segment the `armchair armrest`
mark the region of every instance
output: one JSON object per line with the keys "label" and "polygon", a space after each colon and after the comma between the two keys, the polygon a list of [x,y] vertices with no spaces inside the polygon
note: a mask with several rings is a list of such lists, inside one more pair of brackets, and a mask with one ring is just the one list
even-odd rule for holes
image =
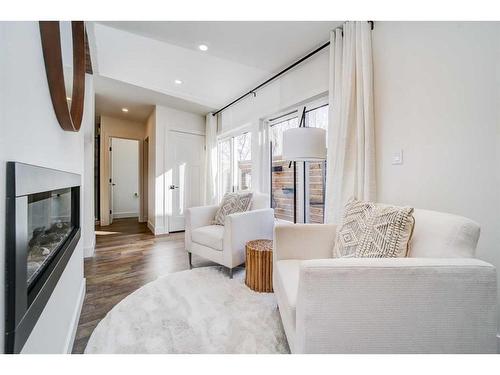
{"label": "armchair armrest", "polygon": [[336,232],[336,225],[330,224],[280,224],[275,227],[273,247],[273,255],[275,260],[292,259],[317,259],[332,258]]}
{"label": "armchair armrest", "polygon": [[371,258],[343,259],[333,259],[304,261],[301,265],[297,300],[296,325],[297,351],[309,353],[329,352],[335,353],[496,353],[496,272],[493,266],[483,261],[467,258],[440,259],[426,258],[393,258],[375,259]]}
{"label": "armchair armrest", "polygon": [[211,225],[216,213],[219,206],[217,205],[210,206],[202,206],[187,208],[185,216],[185,248],[189,253],[191,246],[191,231],[197,228],[209,225]]}
{"label": "armchair armrest", "polygon": [[211,225],[216,213],[219,206],[217,205],[210,206],[206,206],[192,207],[186,210],[186,230],[188,227],[192,230],[204,226]]}
{"label": "armchair armrest", "polygon": [[274,217],[274,210],[270,208],[265,209],[260,209],[227,215],[225,219],[224,242],[224,256],[227,262],[233,266],[237,266],[245,261],[245,246],[248,241],[259,239],[273,239]]}

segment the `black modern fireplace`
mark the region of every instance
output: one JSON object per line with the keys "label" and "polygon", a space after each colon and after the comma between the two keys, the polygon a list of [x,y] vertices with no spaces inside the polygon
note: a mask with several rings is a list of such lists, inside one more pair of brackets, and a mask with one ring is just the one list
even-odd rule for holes
{"label": "black modern fireplace", "polygon": [[6,260],[5,353],[19,353],[24,345],[53,291],[80,238],[80,175],[16,162],[7,162],[6,239]]}

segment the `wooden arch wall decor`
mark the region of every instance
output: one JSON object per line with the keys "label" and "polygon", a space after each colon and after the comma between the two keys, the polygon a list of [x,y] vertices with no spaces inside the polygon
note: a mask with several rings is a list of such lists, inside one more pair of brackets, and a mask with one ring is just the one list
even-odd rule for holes
{"label": "wooden arch wall decor", "polygon": [[67,96],[64,79],[64,74],[62,58],[59,21],[40,21],[39,24],[44,59],[49,88],[53,106],[57,118],[60,125],[63,130],[68,131],[78,132],[81,126],[84,105],[85,85],[85,27],[83,21],[72,21],[73,63],[73,83],[71,101],[71,109],[68,109]]}

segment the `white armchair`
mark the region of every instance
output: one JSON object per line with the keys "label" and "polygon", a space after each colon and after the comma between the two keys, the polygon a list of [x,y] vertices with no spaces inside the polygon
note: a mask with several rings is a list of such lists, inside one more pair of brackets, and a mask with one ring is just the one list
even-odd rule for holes
{"label": "white armchair", "polygon": [[245,245],[247,241],[258,239],[273,239],[274,210],[269,208],[269,196],[262,194],[254,193],[250,211],[227,215],[225,219],[225,225],[212,225],[218,206],[205,206],[188,208],[186,214],[185,246],[188,253],[190,267],[192,267],[192,254],[198,255],[228,268],[231,279],[233,268],[245,263]]}
{"label": "white armchair", "polygon": [[415,210],[414,215],[416,222],[409,258],[356,258],[332,259],[336,225],[301,224],[275,227],[273,285],[289,345],[293,353],[495,353],[497,349],[496,336],[496,271],[492,265],[473,258],[479,235],[479,225],[465,218],[431,211]]}

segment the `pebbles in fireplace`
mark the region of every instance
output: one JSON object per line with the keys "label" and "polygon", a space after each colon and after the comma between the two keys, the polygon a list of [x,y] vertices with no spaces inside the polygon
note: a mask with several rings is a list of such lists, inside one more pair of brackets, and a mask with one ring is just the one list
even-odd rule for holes
{"label": "pebbles in fireplace", "polygon": [[33,283],[53,257],[56,251],[67,238],[74,228],[71,222],[71,189],[65,189],[35,194],[28,196],[28,236],[27,277],[28,287]]}
{"label": "pebbles in fireplace", "polygon": [[80,237],[79,213],[80,197],[80,175],[10,161],[7,166],[6,274],[6,324],[5,353],[16,353],[20,352],[35,325],[73,252]]}

